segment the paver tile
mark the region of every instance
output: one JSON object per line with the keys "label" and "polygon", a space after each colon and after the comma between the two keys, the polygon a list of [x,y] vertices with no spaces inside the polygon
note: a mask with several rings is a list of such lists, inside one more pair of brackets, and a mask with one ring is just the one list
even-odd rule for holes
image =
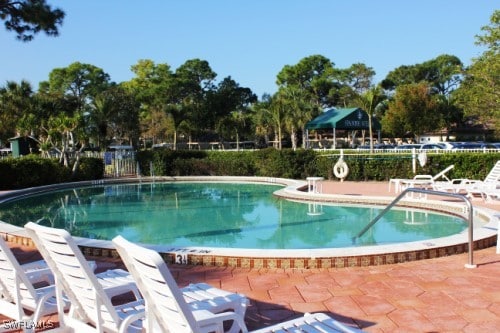
{"label": "paver tile", "polygon": [[285,276],[277,278],[277,281],[280,286],[296,285],[301,284],[307,284],[306,280],[304,276],[299,276],[296,274],[289,276]]}
{"label": "paver tile", "polygon": [[284,287],[279,287],[268,290],[272,301],[284,302],[288,303],[297,302],[303,302],[305,301],[295,286],[282,286]]}
{"label": "paver tile", "polygon": [[306,302],[320,302],[325,301],[333,297],[333,296],[328,290],[328,289],[320,285],[298,285],[297,288],[300,294]]}
{"label": "paver tile", "polygon": [[263,274],[265,275],[249,276],[244,278],[248,281],[250,287],[255,290],[262,289],[266,289],[266,290],[280,286],[277,280],[275,275],[271,274],[272,275],[267,275]]}
{"label": "paver tile", "polygon": [[362,321],[354,320],[358,325],[362,329],[367,332],[373,333],[380,332],[393,332],[397,327],[393,321],[385,315],[365,315]]}
{"label": "paver tile", "polygon": [[362,319],[367,315],[355,301],[351,297],[347,296],[341,296],[339,297],[334,297],[334,298],[324,302],[330,312],[347,317]]}
{"label": "paver tile", "polygon": [[363,295],[364,293],[358,288],[340,288],[337,287],[333,288],[328,288],[330,292],[333,296],[342,296],[359,295]]}
{"label": "paver tile", "polygon": [[[249,283],[248,279],[244,276],[238,276],[236,277],[229,277],[231,278],[221,280],[220,284],[220,288],[223,289],[235,292],[244,293],[248,292],[248,291],[252,290]],[[209,279],[204,281],[210,284],[212,284]]]}
{"label": "paver tile", "polygon": [[479,322],[471,323],[464,328],[463,331],[465,333],[492,332],[498,332],[498,321],[491,321],[489,322]]}
{"label": "paver tile", "polygon": [[327,308],[323,302],[315,302],[307,301],[309,302],[296,303],[294,302],[290,303],[291,308],[295,311],[301,313],[309,313],[324,312],[328,312]]}
{"label": "paver tile", "polygon": [[427,291],[417,297],[423,302],[430,305],[435,305],[443,307],[448,307],[455,306],[459,305],[459,302],[454,299],[446,294],[443,290],[439,291]]}
{"label": "paver tile", "polygon": [[469,324],[463,317],[456,315],[451,316],[437,316],[430,319],[432,323],[436,326],[439,332],[452,331],[460,332]]}
{"label": "paver tile", "polygon": [[493,322],[496,321],[498,322],[498,317],[492,312],[487,309],[463,309],[465,310],[460,313],[459,313],[464,319],[471,323]]}
{"label": "paver tile", "polygon": [[380,297],[369,296],[365,295],[359,296],[353,296],[351,297],[367,315],[377,315],[386,314],[390,313],[396,309],[391,303],[384,299]]}
{"label": "paver tile", "polygon": [[330,288],[338,287],[339,285],[335,280],[332,275],[326,272],[322,272],[313,275],[307,276],[305,279],[306,282],[311,285],[320,285],[325,287]]}
{"label": "paver tile", "polygon": [[396,310],[388,314],[388,317],[395,322],[400,329],[406,329],[409,331],[428,332],[437,331],[436,325],[434,324],[419,312],[415,310],[405,309],[400,310]]}

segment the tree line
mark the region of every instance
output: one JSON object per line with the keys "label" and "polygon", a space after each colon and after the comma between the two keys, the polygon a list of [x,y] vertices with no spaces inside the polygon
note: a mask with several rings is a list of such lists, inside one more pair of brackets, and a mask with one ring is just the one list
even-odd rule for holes
{"label": "tree line", "polygon": [[[28,81],[17,82],[9,81],[0,88],[0,142],[17,135],[30,135],[39,141],[42,154],[48,154],[49,150],[56,149],[63,153],[70,150],[84,149],[90,145],[104,147],[114,140],[128,143],[137,147],[171,141],[175,150],[178,141],[251,141],[265,143],[275,141],[280,149],[285,138],[294,149],[305,145],[304,125],[327,108],[360,107],[381,121],[383,135],[397,137],[459,127],[467,123],[479,124],[493,130],[498,137],[500,130],[499,83],[500,63],[498,46],[500,33],[500,11],[495,11],[491,17],[490,24],[481,28],[482,34],[476,36],[476,43],[487,49],[466,68],[457,56],[445,54],[419,64],[399,66],[390,72],[382,82],[374,83],[375,70],[364,63],[356,63],[347,68],[337,68],[332,60],[322,55],[309,55],[293,65],[285,65],[276,76],[277,92],[257,97],[249,87],[242,87],[229,76],[219,80],[207,61],[200,59],[190,59],[174,70],[169,64],[142,59],[130,67],[135,76],[129,81],[115,83],[103,69],[90,64],[75,62],[66,67],[52,69],[47,80],[40,83],[37,92]],[[57,35],[57,26],[65,15],[58,9],[53,10],[42,1],[25,1],[39,5],[41,10],[53,12],[51,24],[44,22],[25,26],[13,19],[15,12],[11,12],[7,29],[16,31],[20,40],[29,41],[40,29],[51,35]],[[0,1],[0,12],[5,18],[8,9],[21,2]]]}

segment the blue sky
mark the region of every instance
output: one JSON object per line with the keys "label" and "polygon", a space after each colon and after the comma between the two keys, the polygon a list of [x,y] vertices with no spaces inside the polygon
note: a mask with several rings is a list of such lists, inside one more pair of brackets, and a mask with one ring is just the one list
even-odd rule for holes
{"label": "blue sky", "polygon": [[467,65],[484,50],[474,44],[476,35],[481,34],[480,27],[490,24],[490,17],[500,3],[492,0],[420,0],[416,1],[394,0],[248,0],[175,1],[165,0],[89,0],[81,1],[47,0],[50,5],[64,9],[66,16],[59,37],[51,38],[39,33],[32,42],[24,43],[15,40],[15,35],[0,27],[0,87],[8,81],[28,80],[36,90],[40,81],[47,80],[52,69],[66,66],[77,61],[98,66],[108,73],[115,82],[128,81],[134,76],[129,68],[141,59],[150,59],[157,63],[167,63],[174,70],[187,60],[197,58],[208,61],[219,82],[229,75],[243,87],[251,88],[258,96],[276,91],[276,76],[285,65],[293,65],[305,57],[319,53],[331,60],[337,68],[346,68],[355,63],[364,63],[376,71],[375,83],[379,82],[392,70],[402,65],[412,65],[432,59],[442,54],[456,55]]}

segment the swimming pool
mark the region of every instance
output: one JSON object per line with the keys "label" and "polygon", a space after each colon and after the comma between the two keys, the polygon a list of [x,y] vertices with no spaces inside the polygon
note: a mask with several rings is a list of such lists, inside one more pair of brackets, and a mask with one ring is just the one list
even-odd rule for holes
{"label": "swimming pool", "polygon": [[366,233],[354,243],[353,239],[380,211],[383,207],[292,201],[273,196],[273,192],[283,187],[273,184],[193,182],[157,182],[151,183],[116,184],[72,188],[25,197],[0,204],[0,220],[22,227],[28,221],[36,221],[41,224],[66,229],[73,235],[93,239],[109,240],[119,234],[134,242],[174,247],[240,248],[247,249],[300,249],[339,248],[381,245],[425,240],[453,235],[461,232],[467,228],[467,222],[456,216],[414,209],[393,209]]}
{"label": "swimming pool", "polygon": [[[259,249],[198,246],[145,245],[159,252],[167,263],[250,268],[284,269],[362,267],[367,266],[391,264],[446,256],[468,252],[468,228],[452,236],[397,243],[330,248],[272,249],[260,248]],[[253,183],[273,185],[276,190],[273,194],[273,198],[300,201],[308,206],[307,216],[321,216],[326,205],[335,205],[350,206],[359,204],[379,209],[387,206],[393,199],[392,197],[349,194],[336,194],[306,193],[307,181],[268,177],[216,176],[183,176],[181,177],[148,177],[125,179],[107,179],[74,183],[57,184],[7,192],[0,194],[0,204],[16,201],[20,198],[62,190],[74,190],[84,187],[88,188],[126,184],[136,184],[150,188],[160,181],[171,182]],[[494,212],[474,207],[474,248],[479,249],[495,246],[497,237],[497,219]],[[37,214],[18,205],[19,211],[14,210],[0,218],[0,235],[9,241],[27,246],[35,246],[22,227],[15,226],[1,221],[18,215],[23,212],[35,222]],[[463,204],[444,201],[407,199],[400,202],[402,206],[415,208],[429,212],[434,211],[443,212],[455,216],[463,217],[467,215]],[[117,258],[118,254],[110,241],[76,237],[77,242],[84,253],[89,256],[96,257]],[[63,197],[56,207],[64,207],[71,201]],[[406,222],[416,224],[426,221],[411,219],[410,213]],[[77,217],[68,215],[70,228]],[[19,225],[23,225],[23,221],[19,221]],[[54,210],[49,213],[54,216]],[[103,191],[102,196],[107,196]]]}

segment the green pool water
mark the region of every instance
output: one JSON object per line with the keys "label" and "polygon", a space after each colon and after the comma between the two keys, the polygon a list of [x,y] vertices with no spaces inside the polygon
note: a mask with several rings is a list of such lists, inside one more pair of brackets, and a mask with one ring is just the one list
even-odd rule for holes
{"label": "green pool water", "polygon": [[0,204],[0,220],[22,227],[27,221],[36,221],[41,224],[66,229],[76,236],[109,240],[119,234],[134,242],[182,247],[187,246],[265,249],[292,249],[333,248],[410,242],[453,235],[464,230],[467,226],[465,221],[457,217],[425,211],[392,209],[354,244],[352,240],[383,208],[294,202],[278,198],[271,194],[280,187],[273,185],[242,183],[170,182],[95,186],[63,190],[23,198]]}

